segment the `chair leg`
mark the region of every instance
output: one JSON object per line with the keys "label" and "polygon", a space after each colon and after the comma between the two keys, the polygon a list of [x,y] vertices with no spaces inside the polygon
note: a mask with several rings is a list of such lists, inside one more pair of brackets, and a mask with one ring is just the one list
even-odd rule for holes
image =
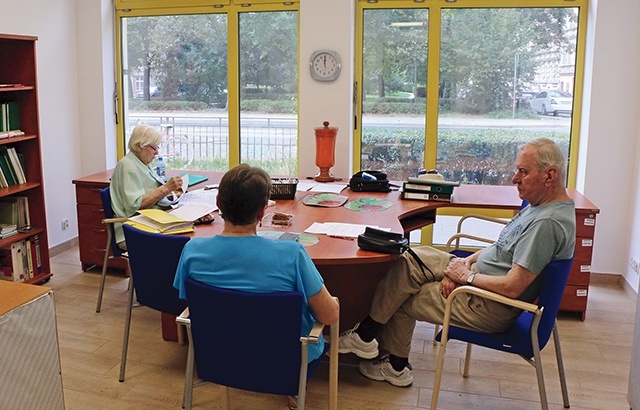
{"label": "chair leg", "polygon": [[565,372],[561,350],[559,333],[556,320],[554,324],[553,332],[554,346],[556,352],[556,356],[559,374],[561,387],[563,398],[563,402],[564,408],[570,408],[569,398],[565,375]]}
{"label": "chair leg", "polygon": [[435,410],[437,409],[437,405],[443,370],[444,365],[444,361],[446,350],[446,340],[441,340],[436,369],[436,373],[434,381],[434,386],[432,391],[432,395],[430,409]]}
{"label": "chair leg", "polygon": [[471,343],[467,343],[464,368],[463,373],[463,377],[468,379],[469,375],[470,363],[471,357],[472,345]]}
{"label": "chair leg", "polygon": [[305,406],[306,394],[307,374],[308,370],[308,346],[306,340],[301,340],[302,345],[301,354],[301,363],[299,377],[298,400],[298,410],[304,410]]}
{"label": "chair leg", "polygon": [[436,324],[435,325],[433,340],[433,346],[437,346],[437,342],[436,338],[438,333],[439,333],[440,327],[440,325]]}
{"label": "chair leg", "polygon": [[107,243],[105,247],[105,255],[102,269],[100,286],[99,287],[99,291],[96,309],[96,312],[99,313],[101,309],[101,305],[102,301],[108,265],[110,247],[111,239],[111,231],[107,228]]}
{"label": "chair leg", "polygon": [[542,410],[548,410],[548,402],[547,398],[542,365],[540,352],[537,343],[534,343],[533,349],[534,357],[534,364],[536,371],[539,392]]}
{"label": "chair leg", "polygon": [[185,382],[183,398],[183,409],[190,410],[192,406],[192,400],[194,383],[193,382],[195,366],[193,343],[192,337],[191,330],[190,326],[186,326],[189,344],[188,348],[188,352],[185,376]]}
{"label": "chair leg", "polygon": [[132,311],[134,289],[135,287],[133,283],[129,288],[128,295],[128,300],[126,313],[123,343],[121,359],[121,363],[119,379],[120,382],[123,382],[125,377],[126,360],[127,358],[128,344],[130,328]]}
{"label": "chair leg", "polygon": [[330,358],[329,381],[329,410],[338,410],[338,354],[339,336],[339,321],[330,326],[330,339],[331,347],[329,353]]}

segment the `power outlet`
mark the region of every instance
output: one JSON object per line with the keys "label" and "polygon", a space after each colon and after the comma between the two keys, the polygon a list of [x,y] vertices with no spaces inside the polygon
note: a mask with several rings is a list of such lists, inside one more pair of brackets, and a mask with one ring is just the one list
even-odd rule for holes
{"label": "power outlet", "polygon": [[631,257],[629,261],[629,264],[631,268],[634,272],[638,273],[639,265],[639,263],[637,259],[633,257]]}
{"label": "power outlet", "polygon": [[68,229],[69,227],[69,221],[68,219],[65,219],[61,220],[61,229],[64,230]]}

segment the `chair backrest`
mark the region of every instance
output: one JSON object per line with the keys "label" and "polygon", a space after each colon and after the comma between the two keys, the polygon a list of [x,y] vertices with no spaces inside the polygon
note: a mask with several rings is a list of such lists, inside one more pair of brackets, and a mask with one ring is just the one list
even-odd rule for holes
{"label": "chair backrest", "polygon": [[299,292],[253,293],[219,288],[201,283],[190,278],[184,281],[188,300],[196,368],[201,379],[230,387],[259,392],[284,395],[294,395],[298,393],[301,358],[301,326],[303,295]]}
{"label": "chair backrest", "polygon": [[[105,219],[110,219],[114,217],[114,214],[111,203],[110,191],[110,187],[105,187],[100,192],[100,196]],[[125,252],[117,246],[115,235],[113,223],[108,223],[110,224],[105,224],[106,228],[110,231],[111,235],[111,239],[110,244],[111,250],[114,257],[118,257]]]}
{"label": "chair backrest", "polygon": [[538,328],[538,335],[540,350],[545,346],[550,337],[560,306],[568,278],[573,262],[573,258],[566,260],[562,260],[550,262],[546,267],[543,272],[542,286],[538,297],[537,304],[544,308],[542,316]]}
{"label": "chair backrest", "polygon": [[173,287],[173,283],[177,266],[184,246],[191,238],[180,235],[166,235],[146,232],[125,224],[123,226],[129,257],[129,261],[133,283],[138,302],[153,309],[178,316],[187,306],[186,300],[179,299],[178,291]]}
{"label": "chair backrest", "polygon": [[[574,259],[554,261],[549,263],[541,274],[542,275],[542,282],[538,298],[536,304],[544,309],[538,327],[538,341],[540,350],[542,350],[550,338],[560,306],[564,291],[571,268],[573,260]],[[533,350],[531,345],[530,332],[532,324],[532,314],[524,311],[516,320],[508,332],[515,340],[512,347],[520,354],[529,358],[533,357]]]}

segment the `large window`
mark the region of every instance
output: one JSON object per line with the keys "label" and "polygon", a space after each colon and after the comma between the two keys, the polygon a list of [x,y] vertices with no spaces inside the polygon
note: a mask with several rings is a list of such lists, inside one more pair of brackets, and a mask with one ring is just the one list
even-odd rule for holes
{"label": "large window", "polygon": [[237,4],[233,3],[204,11],[197,7],[184,7],[180,9],[117,9],[122,99],[120,130],[124,148],[133,127],[141,122],[158,126],[166,136],[160,152],[171,169],[224,171],[243,161],[260,166],[272,174],[297,174],[297,130],[298,16],[296,4],[258,5]]}
{"label": "large window", "polygon": [[[377,1],[359,0],[357,26],[356,110],[359,121],[354,137],[355,152],[354,163],[362,169],[384,170],[392,179],[404,180],[424,169],[436,168],[447,179],[469,184],[510,185],[518,146],[538,137],[549,137],[559,144],[568,159],[568,186],[574,186],[580,117],[584,37],[586,23],[583,17],[586,0],[541,2],[514,0],[500,2],[459,0],[450,2],[381,0]],[[436,223],[435,232],[441,231]],[[438,244],[442,238],[433,239]]]}

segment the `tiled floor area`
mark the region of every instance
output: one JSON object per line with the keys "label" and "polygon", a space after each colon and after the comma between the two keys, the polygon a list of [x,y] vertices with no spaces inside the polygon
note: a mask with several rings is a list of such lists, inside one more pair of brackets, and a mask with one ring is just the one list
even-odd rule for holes
{"label": "tiled floor area", "polygon": [[[134,309],[126,381],[119,384],[118,376],[125,308],[127,281],[120,273],[108,276],[102,313],[94,313],[99,279],[98,269],[94,273],[81,272],[77,247],[51,258],[54,275],[48,285],[54,288],[66,409],[180,409],[187,347],[161,340],[159,313],[144,307]],[[590,409],[625,410],[629,408],[626,399],[635,307],[634,302],[619,286],[594,283],[591,287],[586,321],[582,322],[575,315],[562,315],[559,323],[572,410]],[[535,370],[520,358],[475,347],[470,378],[464,379],[461,375],[465,346],[452,341],[448,349],[439,409],[539,409]],[[339,409],[413,410],[429,408],[437,351],[432,343],[433,325],[420,323],[415,333],[410,360],[414,369],[414,384],[407,388],[397,388],[383,382],[370,381],[361,376],[355,366],[342,365],[339,374]],[[234,409],[285,409],[287,403],[286,398],[231,390],[231,402]],[[552,409],[562,409],[562,402],[552,346],[548,346],[543,353],[548,394]],[[308,409],[321,409],[327,406],[327,367],[322,365],[309,384]],[[219,387],[209,384],[196,389],[194,393],[194,408],[219,408]]]}

